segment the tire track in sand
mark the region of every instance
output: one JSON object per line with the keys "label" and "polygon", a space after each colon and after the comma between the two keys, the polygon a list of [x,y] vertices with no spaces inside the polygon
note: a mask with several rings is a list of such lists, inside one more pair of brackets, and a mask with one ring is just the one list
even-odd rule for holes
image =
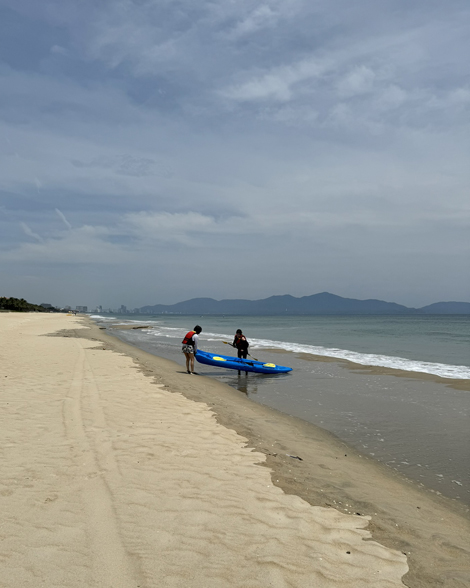
{"label": "tire track in sand", "polygon": [[[63,416],[66,435],[74,449],[74,456],[77,466],[83,503],[88,520],[87,530],[91,545],[93,586],[104,588],[130,588],[139,584],[140,571],[125,548],[121,535],[110,483],[119,485],[121,477],[113,453],[111,442],[106,434],[106,422],[104,414],[99,403],[99,391],[91,368],[87,361],[85,348],[80,340],[75,340],[79,351],[71,384],[63,405]],[[84,413],[89,413],[90,427],[85,422]]]}

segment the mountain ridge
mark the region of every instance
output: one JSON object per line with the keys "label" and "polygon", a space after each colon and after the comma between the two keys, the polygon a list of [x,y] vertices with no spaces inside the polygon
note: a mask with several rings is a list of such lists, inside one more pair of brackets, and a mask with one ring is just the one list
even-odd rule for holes
{"label": "mountain ridge", "polygon": [[148,305],[141,307],[139,311],[146,314],[162,314],[251,315],[356,315],[360,314],[379,315],[389,315],[406,314],[410,315],[427,314],[470,314],[470,303],[464,302],[438,302],[419,308],[412,308],[392,302],[375,299],[362,300],[342,297],[328,292],[323,292],[298,298],[291,295],[275,295],[261,300],[231,299],[216,300],[212,298],[194,298],[171,305]]}

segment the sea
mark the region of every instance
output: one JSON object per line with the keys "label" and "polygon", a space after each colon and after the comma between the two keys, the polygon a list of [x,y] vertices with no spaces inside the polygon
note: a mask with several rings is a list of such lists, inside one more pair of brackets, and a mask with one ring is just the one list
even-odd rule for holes
{"label": "sea", "polygon": [[[94,321],[122,340],[154,354],[177,362],[185,374],[185,359],[181,352],[181,340],[198,323],[203,329],[198,343],[201,350],[236,356],[236,351],[230,345],[237,329],[242,329],[250,344],[249,351],[252,357],[262,361],[293,367],[292,373],[274,375],[248,373],[196,364],[198,373],[218,380],[234,388],[252,400],[322,427],[362,453],[387,465],[423,488],[470,506],[470,315],[374,316],[207,316],[162,315],[90,315]],[[119,330],[117,325],[148,328]]]}

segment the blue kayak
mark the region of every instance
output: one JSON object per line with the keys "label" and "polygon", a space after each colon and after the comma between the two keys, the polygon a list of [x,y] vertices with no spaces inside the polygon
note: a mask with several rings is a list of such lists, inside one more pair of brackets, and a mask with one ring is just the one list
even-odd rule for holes
{"label": "blue kayak", "polygon": [[265,363],[248,359],[240,359],[235,357],[216,354],[198,350],[195,356],[198,362],[203,364],[242,371],[247,371],[259,373],[274,374],[285,373],[293,370],[290,367],[280,366],[273,363]]}

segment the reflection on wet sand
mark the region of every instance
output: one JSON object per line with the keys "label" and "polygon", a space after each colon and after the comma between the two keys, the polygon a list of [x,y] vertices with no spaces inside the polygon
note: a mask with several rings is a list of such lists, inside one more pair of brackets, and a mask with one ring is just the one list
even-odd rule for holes
{"label": "reflection on wet sand", "polygon": [[249,372],[240,371],[236,372],[229,372],[227,369],[223,374],[221,370],[212,374],[207,373],[204,375],[212,375],[216,376],[218,380],[232,387],[245,394],[249,397],[258,393],[258,388],[261,386],[271,385],[275,382],[279,383],[284,378],[289,378],[291,374],[278,374],[274,375],[266,374],[260,374]]}
{"label": "reflection on wet sand", "polygon": [[[238,378],[237,389],[241,392],[242,392],[248,396],[248,391],[249,381],[248,372],[240,372],[239,370],[238,374]],[[251,394],[256,394],[257,392],[257,388],[256,384],[255,384],[251,386]]]}
{"label": "reflection on wet sand", "polygon": [[256,375],[254,374],[242,371],[241,371],[231,373],[225,377],[218,379],[223,379],[224,383],[225,383],[236,389],[241,392],[247,396],[249,396],[253,394],[257,394],[258,386],[256,380]]}

